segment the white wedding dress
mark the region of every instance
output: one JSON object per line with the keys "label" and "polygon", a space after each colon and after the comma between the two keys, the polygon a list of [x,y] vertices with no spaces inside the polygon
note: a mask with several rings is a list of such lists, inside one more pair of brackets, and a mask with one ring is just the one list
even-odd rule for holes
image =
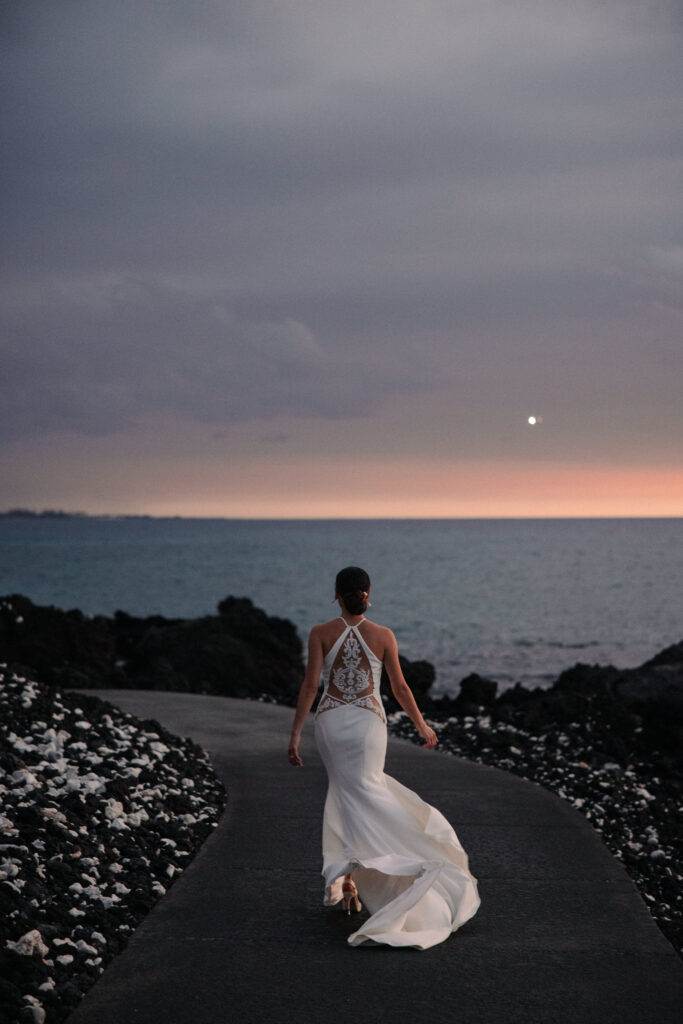
{"label": "white wedding dress", "polygon": [[476,913],[480,903],[476,880],[468,870],[468,858],[450,824],[441,813],[384,772],[387,739],[386,720],[380,696],[381,661],[367,646],[358,625],[352,626],[347,626],[324,659],[321,678],[324,688],[315,717],[316,742],[327,771],[329,783],[323,822],[323,870],[326,906],[341,901],[343,876],[351,871],[361,900],[371,914],[347,940],[354,946],[369,942],[426,949],[444,940]]}

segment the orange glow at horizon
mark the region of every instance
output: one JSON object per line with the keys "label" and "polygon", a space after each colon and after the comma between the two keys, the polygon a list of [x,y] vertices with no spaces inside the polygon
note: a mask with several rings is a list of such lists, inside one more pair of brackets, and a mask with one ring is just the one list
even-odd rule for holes
{"label": "orange glow at horizon", "polygon": [[123,511],[165,515],[244,518],[378,518],[677,517],[683,515],[683,473],[679,467],[632,467],[499,463],[491,462],[463,463],[417,460],[388,461],[340,459],[324,460],[228,462],[220,466],[196,462],[145,467],[145,487],[136,486],[129,472],[125,481],[119,480],[119,503],[101,494],[99,508],[87,507],[87,511]]}

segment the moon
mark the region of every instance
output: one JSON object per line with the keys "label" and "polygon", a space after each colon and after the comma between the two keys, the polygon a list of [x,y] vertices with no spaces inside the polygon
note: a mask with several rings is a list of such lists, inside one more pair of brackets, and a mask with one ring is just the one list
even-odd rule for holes
{"label": "moon", "polygon": [[527,419],[528,425],[533,426],[542,423],[542,417],[538,416],[530,415]]}

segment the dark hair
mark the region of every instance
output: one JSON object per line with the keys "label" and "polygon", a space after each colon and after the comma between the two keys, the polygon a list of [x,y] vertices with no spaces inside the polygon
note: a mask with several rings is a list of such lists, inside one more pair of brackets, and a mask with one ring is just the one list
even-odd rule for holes
{"label": "dark hair", "polygon": [[368,593],[370,586],[370,579],[368,574],[361,568],[354,566],[348,566],[340,571],[336,576],[335,585],[336,592],[342,600],[345,609],[352,615],[361,615],[366,611],[368,603]]}

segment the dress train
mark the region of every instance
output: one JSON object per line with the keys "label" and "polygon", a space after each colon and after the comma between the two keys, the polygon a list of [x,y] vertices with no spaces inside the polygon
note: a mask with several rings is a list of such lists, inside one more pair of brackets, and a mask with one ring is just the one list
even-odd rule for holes
{"label": "dress train", "polygon": [[480,904],[476,879],[469,871],[468,858],[447,818],[412,791],[384,772],[387,737],[385,717],[379,696],[381,663],[366,645],[358,628],[348,626],[324,661],[323,676],[325,690],[316,715],[315,732],[317,745],[329,779],[323,822],[323,871],[326,906],[341,901],[343,877],[352,872],[360,897],[371,915],[348,939],[350,944],[377,943],[426,949],[442,941],[474,915]]}

